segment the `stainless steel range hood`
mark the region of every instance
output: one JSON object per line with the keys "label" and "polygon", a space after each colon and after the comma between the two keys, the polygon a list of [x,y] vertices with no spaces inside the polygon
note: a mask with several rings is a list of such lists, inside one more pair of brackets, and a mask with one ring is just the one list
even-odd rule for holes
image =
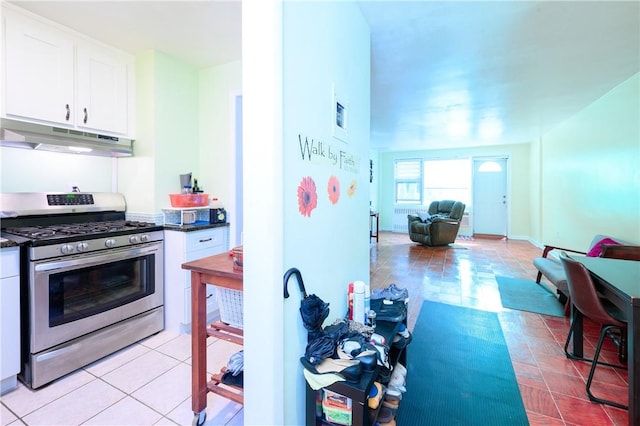
{"label": "stainless steel range hood", "polygon": [[18,121],[4,118],[0,118],[0,146],[78,154],[113,157],[125,157],[133,155],[133,140],[124,138],[108,136],[75,130]]}

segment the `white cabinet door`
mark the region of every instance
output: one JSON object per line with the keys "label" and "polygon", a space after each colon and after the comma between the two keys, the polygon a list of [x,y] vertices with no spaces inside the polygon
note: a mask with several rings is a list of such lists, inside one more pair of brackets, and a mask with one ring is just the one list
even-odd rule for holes
{"label": "white cabinet door", "polygon": [[17,247],[0,249],[0,347],[0,395],[15,388],[17,384],[16,376],[20,370],[20,288],[19,265],[19,251]]}
{"label": "white cabinet door", "polygon": [[5,114],[10,117],[35,119],[53,123],[72,126],[74,122],[74,42],[66,33],[15,13],[6,13],[5,46],[6,95]]}
{"label": "white cabinet door", "polygon": [[[191,317],[191,273],[181,268],[182,263],[225,252],[228,248],[228,227],[218,227],[188,232],[165,229],[165,274],[164,278],[165,288],[165,330],[182,332],[190,329]],[[209,317],[219,309],[215,297],[215,286],[207,286],[207,311]]]}
{"label": "white cabinet door", "polygon": [[75,33],[13,10],[2,8],[5,18],[5,43],[4,68],[6,75],[4,82],[5,89],[3,116],[28,121],[37,122],[113,136],[133,136],[134,120],[134,60],[132,55],[113,49]]}
{"label": "white cabinet door", "polygon": [[127,60],[115,52],[98,46],[81,43],[77,49],[77,101],[76,110],[77,124],[79,128],[123,134],[128,134],[128,66]]}

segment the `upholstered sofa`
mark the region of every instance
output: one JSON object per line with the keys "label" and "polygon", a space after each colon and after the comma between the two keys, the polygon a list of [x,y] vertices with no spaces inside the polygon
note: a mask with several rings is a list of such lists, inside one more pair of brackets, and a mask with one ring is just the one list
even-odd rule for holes
{"label": "upholstered sofa", "polygon": [[544,246],[542,257],[534,258],[533,263],[538,270],[536,281],[539,284],[543,275],[548,280],[556,287],[560,301],[564,303],[567,302],[567,314],[569,309],[568,300],[569,294],[566,276],[562,265],[558,257],[551,254],[554,249],[557,254],[562,251],[589,256],[596,256],[632,260],[640,260],[640,245],[633,244],[618,238],[609,237],[604,235],[596,235],[585,252],[570,249],[547,245]]}
{"label": "upholstered sofa", "polygon": [[459,201],[449,200],[444,200],[440,201],[433,201],[430,205],[426,214],[420,213],[417,215],[408,214],[408,228],[410,240],[428,246],[440,246],[447,245],[454,242],[458,232],[465,208],[465,204]]}

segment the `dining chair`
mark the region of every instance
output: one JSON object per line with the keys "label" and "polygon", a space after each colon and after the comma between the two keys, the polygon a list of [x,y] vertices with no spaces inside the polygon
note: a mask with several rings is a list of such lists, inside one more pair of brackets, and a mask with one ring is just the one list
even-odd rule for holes
{"label": "dining chair", "polygon": [[586,385],[586,393],[591,401],[609,405],[623,409],[628,409],[627,405],[594,396],[590,390],[595,371],[597,365],[604,365],[616,368],[626,369],[624,366],[599,361],[600,353],[606,336],[618,337],[616,342],[619,348],[618,356],[621,361],[626,360],[627,330],[627,322],[620,310],[612,304],[608,303],[602,299],[597,291],[592,276],[585,266],[571,258],[564,251],[559,256],[567,277],[567,282],[572,305],[582,315],[601,325],[600,335],[593,359],[575,356],[567,350],[574,331],[574,323],[573,320],[564,347],[564,351],[568,358],[591,362],[592,364]]}

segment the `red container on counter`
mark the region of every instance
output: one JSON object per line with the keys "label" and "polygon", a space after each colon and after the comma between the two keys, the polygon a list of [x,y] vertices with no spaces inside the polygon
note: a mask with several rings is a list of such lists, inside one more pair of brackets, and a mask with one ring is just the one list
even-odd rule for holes
{"label": "red container on counter", "polygon": [[188,194],[169,194],[172,207],[182,208],[187,207],[203,207],[209,205],[209,194],[201,193],[190,193]]}

